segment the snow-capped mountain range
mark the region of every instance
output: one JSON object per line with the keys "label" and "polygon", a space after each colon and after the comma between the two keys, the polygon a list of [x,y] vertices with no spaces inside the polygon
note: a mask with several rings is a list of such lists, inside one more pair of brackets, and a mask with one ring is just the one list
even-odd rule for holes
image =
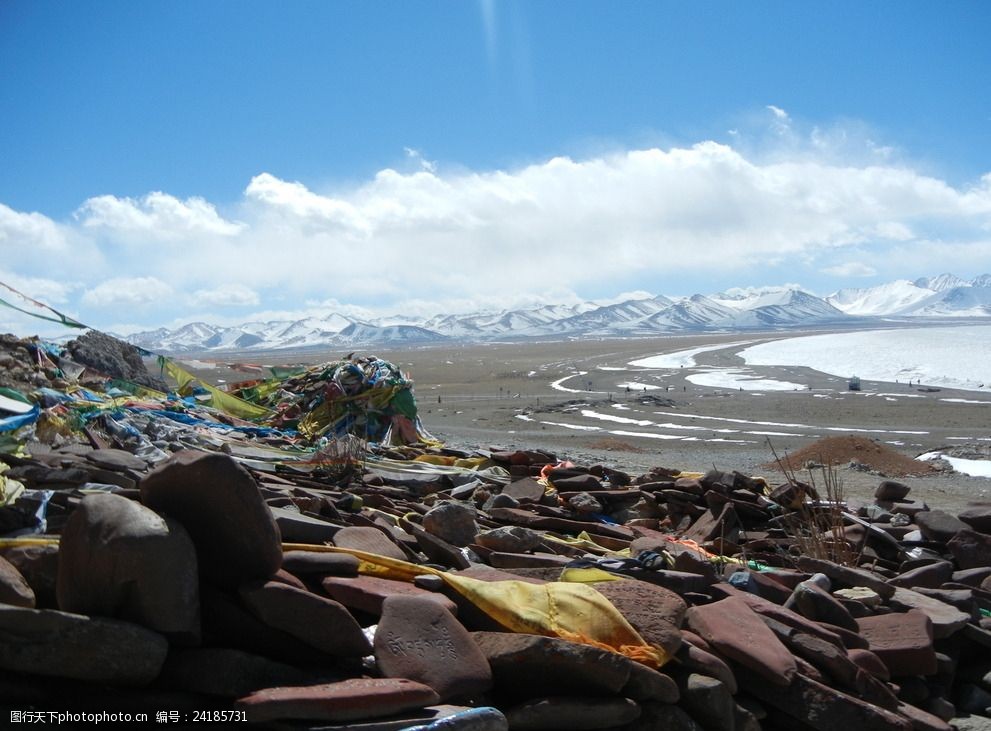
{"label": "snow-capped mountain range", "polygon": [[566,337],[622,337],[691,332],[783,329],[849,323],[879,318],[991,317],[991,275],[986,274],[969,281],[949,274],[912,281],[900,280],[868,288],[840,290],[823,298],[796,287],[774,287],[735,289],[715,294],[675,298],[659,295],[604,305],[587,301],[573,306],[553,305],[496,312],[439,315],[422,319],[400,316],[362,321],[335,313],[293,321],[253,322],[227,327],[192,322],[173,331],[163,328],[129,335],[127,341],[152,351],[174,353],[436,343],[446,341],[474,341]]}

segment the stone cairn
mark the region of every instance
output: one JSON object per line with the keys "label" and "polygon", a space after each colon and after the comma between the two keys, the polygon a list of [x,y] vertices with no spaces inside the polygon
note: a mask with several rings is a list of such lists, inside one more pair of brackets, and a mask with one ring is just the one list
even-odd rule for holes
{"label": "stone cairn", "polygon": [[[335,487],[304,471],[257,471],[225,454],[182,450],[154,467],[127,451],[74,444],[4,459],[8,477],[49,495],[46,534],[0,541],[0,696],[11,709],[234,711],[267,728],[376,729],[584,729],[749,731],[779,729],[938,731],[987,728],[991,694],[991,504],[975,504],[955,517],[909,499],[906,485],[883,481],[872,505],[830,505],[794,479],[772,491],[761,480],[723,471],[688,477],[660,468],[635,478],[612,468],[557,466],[556,456],[541,452],[486,452],[511,475],[503,484],[471,475],[366,472],[360,481]],[[408,583],[359,573],[357,557],[317,550],[324,545],[354,549],[485,580],[557,581],[565,566],[594,566],[622,577],[595,585],[645,640],[673,658],[657,670],[605,649],[548,636],[508,632],[433,574]],[[24,507],[6,507],[2,514],[8,537],[32,522]],[[842,516],[824,528],[819,517]]]}

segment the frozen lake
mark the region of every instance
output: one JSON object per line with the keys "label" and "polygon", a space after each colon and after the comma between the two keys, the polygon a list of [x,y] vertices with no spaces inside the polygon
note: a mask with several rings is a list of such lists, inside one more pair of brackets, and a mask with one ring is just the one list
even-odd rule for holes
{"label": "frozen lake", "polygon": [[991,325],[974,326],[911,328],[819,335],[783,339],[751,346],[738,353],[749,366],[804,366],[845,378],[856,375],[866,380],[895,382],[920,381],[923,385],[991,392]]}

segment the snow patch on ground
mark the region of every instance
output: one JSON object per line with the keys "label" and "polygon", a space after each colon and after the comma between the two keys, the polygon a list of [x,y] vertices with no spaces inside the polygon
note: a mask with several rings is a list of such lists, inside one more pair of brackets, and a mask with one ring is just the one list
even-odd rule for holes
{"label": "snow patch on ground", "polygon": [[918,457],[917,459],[927,461],[941,458],[950,463],[954,470],[964,475],[979,477],[991,478],[991,460],[976,460],[951,457],[939,452],[929,452]]}
{"label": "snow patch on ground", "polygon": [[676,369],[684,367],[694,367],[696,363],[694,356],[703,353],[751,344],[758,341],[752,340],[705,346],[652,356],[630,362],[629,365],[637,367],[656,369]]}
{"label": "snow patch on ground", "polygon": [[616,389],[630,389],[631,391],[656,390],[660,390],[664,387],[649,384],[634,382],[624,382],[616,385]]}
{"label": "snow patch on ground", "polygon": [[742,369],[719,369],[690,375],[685,379],[694,384],[707,387],[749,391],[784,391],[803,390],[807,387],[800,384],[777,380],[760,378],[751,371]]}

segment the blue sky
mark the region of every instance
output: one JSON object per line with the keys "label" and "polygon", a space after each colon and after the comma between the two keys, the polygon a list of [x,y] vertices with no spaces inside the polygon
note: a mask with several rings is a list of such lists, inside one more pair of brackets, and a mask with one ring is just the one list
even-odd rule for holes
{"label": "blue sky", "polygon": [[359,315],[435,312],[611,297],[634,290],[677,295],[743,285],[797,283],[817,293],[951,270],[967,278],[991,269],[991,71],[991,6],[983,2],[880,3],[686,2],[59,2],[8,0],[0,5],[0,278],[98,327],[147,328],[199,319],[220,323],[344,312]]}

